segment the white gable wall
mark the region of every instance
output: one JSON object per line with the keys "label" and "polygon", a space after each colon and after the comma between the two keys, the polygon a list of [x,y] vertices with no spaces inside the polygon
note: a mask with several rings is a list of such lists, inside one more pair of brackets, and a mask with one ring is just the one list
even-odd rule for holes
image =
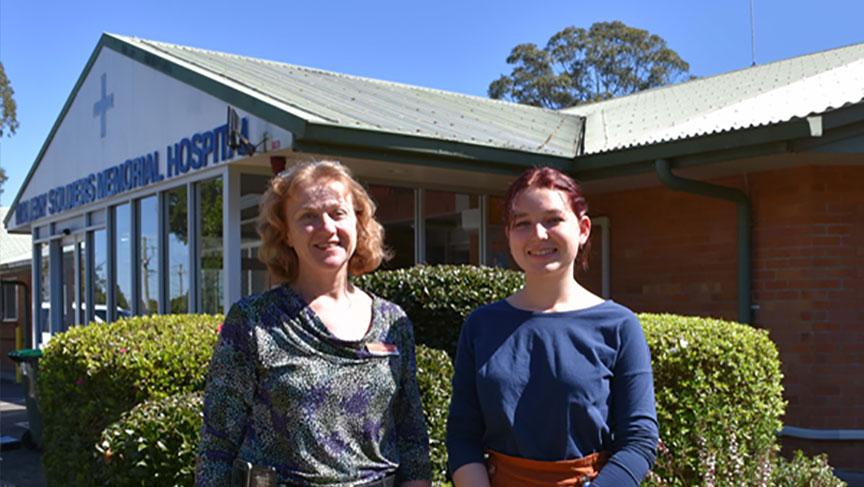
{"label": "white gable wall", "polygon": [[[39,225],[58,217],[68,215],[142,192],[152,192],[156,187],[170,184],[183,175],[206,171],[244,157],[234,151],[229,158],[223,147],[227,103],[110,49],[103,48],[86,76],[19,199],[18,206],[29,206],[27,213],[17,213],[10,221],[10,230],[28,223]],[[126,161],[149,156],[156,158],[158,153],[158,172],[161,177],[148,178],[120,191],[98,192],[99,174],[110,168],[123,165]],[[169,150],[176,154],[176,147],[186,138],[186,152],[195,135],[198,149],[214,144],[215,148],[206,158],[206,164],[177,174],[177,168],[169,168]],[[250,142],[257,143],[266,133],[283,147],[290,146],[292,134],[238,110],[239,115],[248,120]],[[94,106],[102,97],[102,78],[105,74],[105,94],[113,99],[113,106],[105,110],[105,137],[101,136],[101,115],[94,115]],[[72,190],[78,193],[71,204],[57,205],[57,187],[65,193],[67,186],[80,181]]]}

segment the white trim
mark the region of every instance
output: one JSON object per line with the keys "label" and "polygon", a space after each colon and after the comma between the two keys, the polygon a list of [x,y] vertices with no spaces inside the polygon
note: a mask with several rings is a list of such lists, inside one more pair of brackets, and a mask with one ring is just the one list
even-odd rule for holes
{"label": "white trim", "polygon": [[601,233],[601,297],[607,299],[611,299],[611,267],[610,244],[610,232],[611,222],[608,216],[602,216],[591,218],[592,227],[600,227]]}
{"label": "white trim", "polygon": [[797,427],[784,425],[781,430],[777,433],[779,436],[815,440],[829,440],[852,441],[859,441],[864,440],[864,430],[838,429],[833,430],[823,429],[816,429]]}
{"label": "white trim", "polygon": [[241,172],[239,168],[226,165],[223,169],[222,175],[223,233],[223,314],[227,314],[232,304],[239,300],[244,294],[242,287],[242,255],[241,228],[244,222],[241,218],[241,213],[244,204],[249,205],[253,199],[256,206],[261,195],[255,194],[254,198],[248,194],[241,197]]}

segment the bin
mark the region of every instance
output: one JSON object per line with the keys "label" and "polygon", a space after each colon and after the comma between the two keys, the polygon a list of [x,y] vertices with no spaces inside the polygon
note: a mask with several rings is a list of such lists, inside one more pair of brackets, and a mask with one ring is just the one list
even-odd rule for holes
{"label": "bin", "polygon": [[[21,349],[15,351],[9,352],[8,357],[19,365],[22,375],[25,392],[25,400],[29,426],[30,439],[34,446],[40,445],[43,426],[42,416],[36,395],[36,380],[38,372],[38,362],[42,355],[42,351],[38,349]],[[22,443],[27,444],[26,440],[22,438]]]}

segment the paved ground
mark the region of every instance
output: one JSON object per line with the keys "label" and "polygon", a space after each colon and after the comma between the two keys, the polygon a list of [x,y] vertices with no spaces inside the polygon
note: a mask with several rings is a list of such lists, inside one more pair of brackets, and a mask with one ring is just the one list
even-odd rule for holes
{"label": "paved ground", "polygon": [[28,428],[27,414],[24,399],[23,384],[18,384],[4,377],[0,382],[0,434],[3,438],[2,447],[0,454],[0,487],[45,487],[45,482],[42,475],[41,456],[39,451],[24,446],[20,440]]}

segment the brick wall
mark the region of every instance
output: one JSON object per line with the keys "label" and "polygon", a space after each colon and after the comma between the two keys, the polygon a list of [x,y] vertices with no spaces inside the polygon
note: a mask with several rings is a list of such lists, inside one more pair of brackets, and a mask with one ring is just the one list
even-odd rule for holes
{"label": "brick wall", "polygon": [[[25,348],[30,347],[30,327],[29,323],[25,323],[25,317],[28,316],[28,309],[24,308],[32,306],[26,299],[24,291],[19,286],[18,297],[18,319],[15,321],[4,321],[0,318],[0,372],[4,375],[11,375],[15,373],[14,362],[8,358],[8,352],[16,350],[15,329],[20,326],[22,329],[22,335],[23,343]],[[31,278],[29,267],[18,271],[3,271],[0,275],[0,279],[7,280],[20,280],[25,282],[29,289]]]}
{"label": "brick wall", "polygon": [[[763,196],[754,200],[754,298],[760,308],[756,314],[756,324],[768,328],[780,351],[784,374],[785,396],[789,403],[784,421],[787,425],[820,429],[864,429],[864,190],[860,187],[864,178],[864,167],[810,167],[760,174],[751,179],[752,191]],[[860,459],[864,457],[864,442],[817,442],[785,438],[784,444],[809,451],[830,451],[833,466],[864,469]]]}
{"label": "brick wall", "polygon": [[[753,303],[759,307],[753,316],[753,325],[767,328],[780,353],[784,375],[785,396],[789,403],[784,422],[792,426],[820,429],[864,429],[864,186],[864,166],[812,166],[755,173],[711,182],[743,190],[750,196],[753,210]],[[637,311],[675,313],[737,319],[737,228],[735,203],[670,190],[658,187],[588,196],[591,215],[611,217],[611,289],[613,299]],[[795,440],[796,448],[803,443],[812,451],[823,448],[833,454],[832,465],[846,468],[863,468],[851,459],[864,457],[864,442],[811,442]],[[582,279],[593,289],[599,290],[599,239],[596,240],[589,273]]]}

